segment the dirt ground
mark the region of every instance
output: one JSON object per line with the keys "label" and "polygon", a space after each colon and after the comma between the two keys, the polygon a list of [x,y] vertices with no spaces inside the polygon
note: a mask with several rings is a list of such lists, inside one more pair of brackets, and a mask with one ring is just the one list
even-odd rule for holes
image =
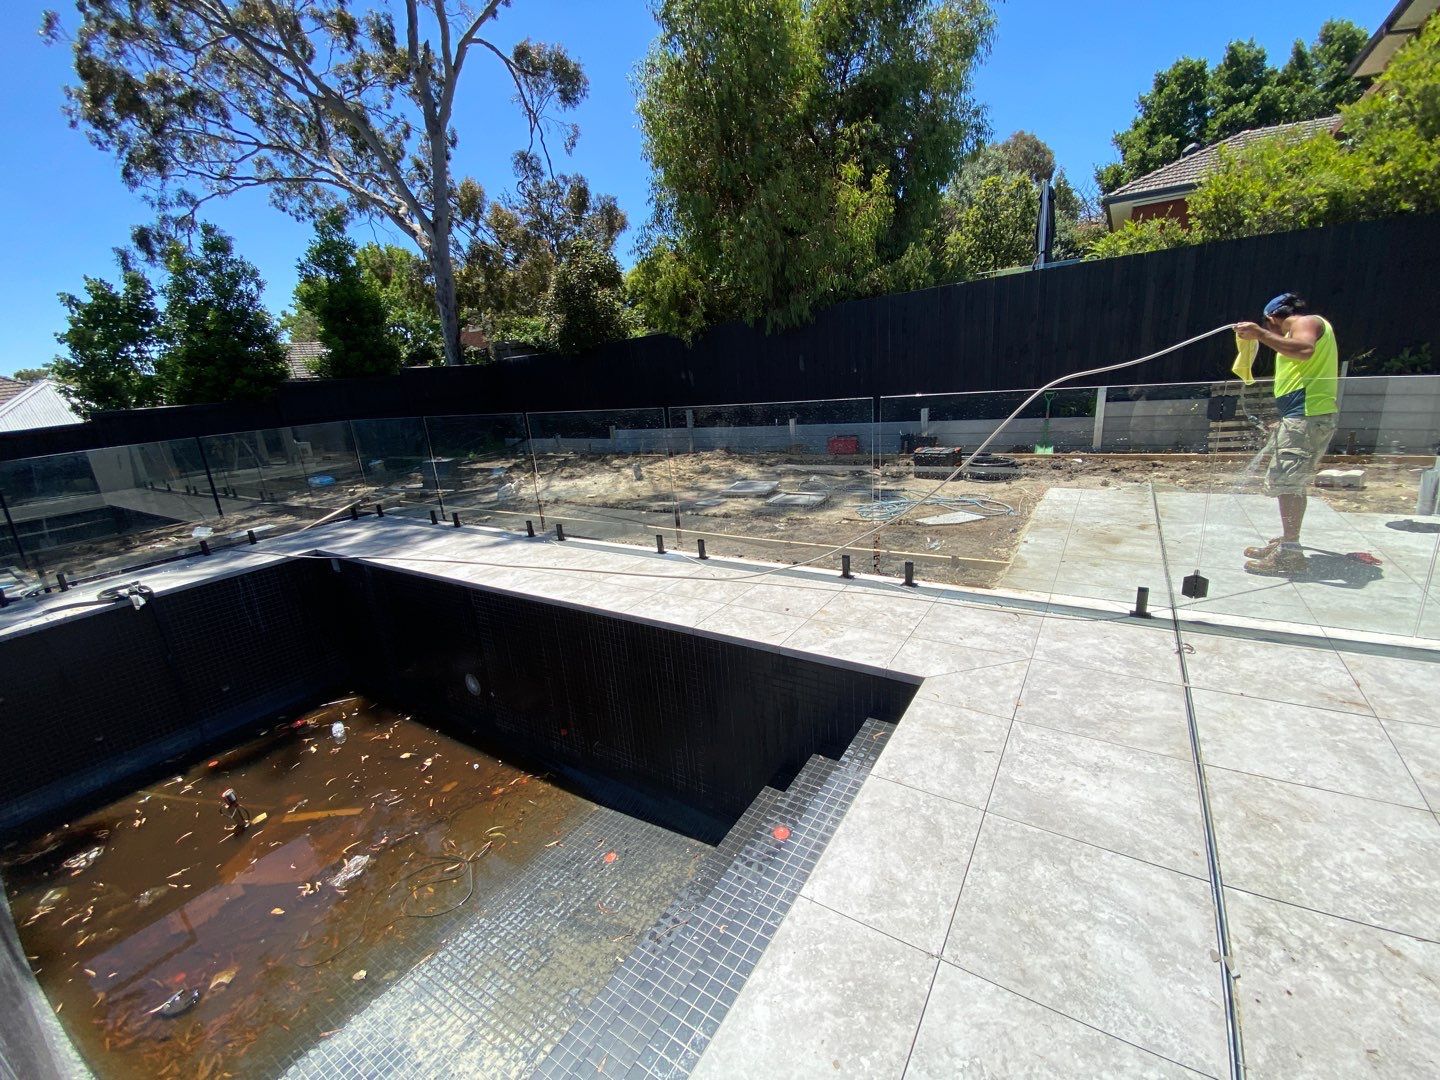
{"label": "dirt ground", "polygon": [[[702,536],[711,555],[760,558],[772,562],[807,562],[875,526],[859,512],[878,497],[920,497],[939,483],[940,477],[915,477],[907,459],[837,465],[835,458],[709,451],[674,456],[547,454],[537,460],[537,480],[547,517],[566,521],[567,533],[649,542],[648,533],[674,531],[671,499],[676,500],[682,542],[688,552]],[[1254,455],[1057,454],[1053,456],[1015,455],[1022,471],[1017,478],[991,481],[953,480],[943,488],[946,498],[981,498],[1003,504],[1009,511],[958,525],[923,525],[914,519],[946,512],[947,507],[925,508],[850,548],[853,570],[899,575],[904,561],[915,561],[920,577],[989,587],[998,583],[1015,552],[1034,507],[1051,487],[1124,489],[1153,483],[1157,488],[1187,491],[1259,491],[1263,467],[1251,468]],[[1326,467],[1366,469],[1365,490],[1315,492],[1339,511],[1413,511],[1419,462],[1335,458]],[[725,498],[720,492],[738,480],[779,480],[781,492],[824,492],[827,500],[813,509],[776,509],[756,497]],[[839,568],[838,556],[828,556],[816,565]]]}
{"label": "dirt ground", "polygon": [[[720,450],[673,455],[558,452],[509,454],[461,464],[440,492],[446,514],[458,508],[471,521],[522,530],[526,519],[563,524],[570,535],[653,545],[655,533],[665,534],[667,545],[693,553],[699,538],[713,556],[818,565],[839,570],[840,558],[831,551],[877,525],[860,514],[878,498],[915,498],[929,493],[942,477],[915,477],[908,458],[846,459],[794,452],[742,453]],[[944,486],[944,498],[993,500],[994,515],[961,524],[923,526],[916,519],[947,512],[951,507],[927,507],[848,548],[854,571],[900,576],[905,561],[913,561],[921,578],[980,586],[997,585],[1014,554],[1033,509],[1051,487],[1123,489],[1152,483],[1162,490],[1258,491],[1264,463],[1242,454],[1178,455],[1058,453],[1054,455],[1013,455],[1021,468],[1019,477],[992,481],[956,480]],[[280,533],[314,521],[351,500],[424,515],[436,499],[417,474],[389,476],[388,482],[338,484],[316,499],[239,505],[229,500],[226,516],[213,523],[212,547],[236,542],[225,537],[267,524]],[[67,567],[72,575],[117,570],[196,546],[192,522],[79,544],[45,560],[48,572]],[[1315,492],[1338,511],[1413,512],[1419,472],[1429,461],[1337,456],[1326,461],[1327,467],[1366,469],[1365,489]],[[780,492],[824,493],[824,503],[808,509],[770,507],[759,497],[724,497],[723,490],[738,480],[778,481]]]}

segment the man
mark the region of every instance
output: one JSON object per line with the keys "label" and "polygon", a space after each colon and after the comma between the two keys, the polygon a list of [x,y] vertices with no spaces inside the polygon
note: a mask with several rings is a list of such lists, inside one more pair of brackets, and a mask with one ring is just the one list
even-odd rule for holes
{"label": "man", "polygon": [[1277,496],[1283,533],[1262,546],[1245,549],[1247,572],[1289,574],[1305,572],[1307,563],[1299,541],[1307,500],[1305,490],[1317,470],[1337,427],[1338,350],[1333,329],[1325,319],[1310,312],[1309,305],[1295,293],[1283,293],[1265,305],[1262,324],[1238,322],[1234,329],[1240,338],[1259,341],[1276,352],[1274,395],[1280,419],[1267,445],[1271,458],[1265,480],[1267,492]]}

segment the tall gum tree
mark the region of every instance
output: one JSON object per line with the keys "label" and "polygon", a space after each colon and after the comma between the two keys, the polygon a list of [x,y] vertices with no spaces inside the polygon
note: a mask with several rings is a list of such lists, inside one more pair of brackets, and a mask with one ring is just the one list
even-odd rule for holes
{"label": "tall gum tree", "polygon": [[[461,76],[473,54],[504,66],[529,129],[531,148],[549,159],[546,132],[560,127],[554,114],[579,104],[589,88],[581,67],[560,47],[524,40],[507,52],[492,40],[496,19],[511,0],[380,0],[76,0],[80,23],[72,39],[78,84],[67,88],[67,115],[98,146],[117,155],[126,184],[147,191],[162,212],[191,221],[204,201],[251,188],[267,188],[276,207],[308,219],[341,202],[361,216],[388,220],[414,241],[431,268],[447,363],[462,362],[454,267],[462,236],[476,225],[463,212],[469,180],[456,181],[451,162],[458,140],[452,117]],[[41,30],[51,42],[65,37],[58,15],[48,12]],[[566,149],[572,148],[577,129],[564,126]]]}

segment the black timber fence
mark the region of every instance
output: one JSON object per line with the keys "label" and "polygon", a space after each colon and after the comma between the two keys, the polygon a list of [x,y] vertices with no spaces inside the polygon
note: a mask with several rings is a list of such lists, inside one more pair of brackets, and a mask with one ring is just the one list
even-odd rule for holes
{"label": "black timber fence", "polygon": [[[461,368],[413,369],[385,378],[289,381],[269,400],[106,413],[87,424],[0,434],[0,460],[142,442],[339,420],[407,416],[675,406],[1031,388],[1071,372],[1144,355],[1223,323],[1256,317],[1266,299],[1287,289],[1304,293],[1335,325],[1343,359],[1393,357],[1408,347],[1440,348],[1440,215],[1418,215],[1277,234],[1064,266],[843,303],[819,311],[810,325],[772,334],[740,322],[715,327],[689,344],[665,335],[618,342],[579,356],[541,355]],[[1117,376],[1122,382],[1206,382],[1228,371],[1234,341],[1222,335]]]}

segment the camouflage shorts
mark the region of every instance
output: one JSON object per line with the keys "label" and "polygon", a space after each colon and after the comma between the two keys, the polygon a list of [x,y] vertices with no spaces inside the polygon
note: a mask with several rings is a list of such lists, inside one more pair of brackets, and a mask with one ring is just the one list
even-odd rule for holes
{"label": "camouflage shorts", "polygon": [[1282,418],[1272,434],[1267,448],[1272,454],[1265,478],[1266,491],[1274,495],[1303,494],[1317,471],[1336,430],[1337,416],[1333,414]]}

